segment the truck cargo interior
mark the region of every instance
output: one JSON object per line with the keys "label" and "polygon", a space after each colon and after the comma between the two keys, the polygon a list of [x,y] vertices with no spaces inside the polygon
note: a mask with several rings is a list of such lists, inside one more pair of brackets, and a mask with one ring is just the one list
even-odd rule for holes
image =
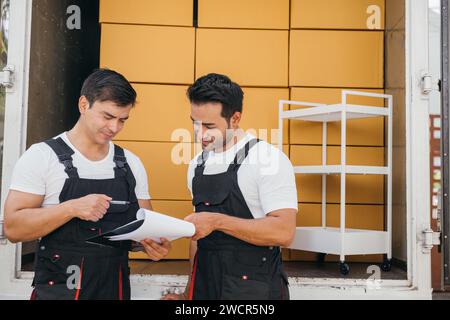
{"label": "truck cargo interior", "polygon": [[[292,61],[291,65],[311,61],[311,78],[307,73],[290,76],[294,83],[289,86],[282,80],[276,80],[285,61],[270,61],[274,68],[266,83],[249,79],[246,88],[247,125],[254,129],[275,129],[254,125],[276,123],[279,99],[329,103],[339,103],[341,88],[390,94],[394,96],[393,200],[392,243],[393,255],[392,270],[382,273],[382,279],[407,279],[405,177],[404,60],[404,11],[403,0],[378,1],[386,16],[381,30],[356,30],[356,26],[342,24],[341,30],[331,30],[329,17],[321,17],[314,28],[297,16],[299,23],[287,28],[280,41],[288,40],[284,36],[290,33],[291,50],[297,50],[308,37],[319,39],[316,49],[332,47],[330,39],[336,40],[335,48],[341,56],[329,54],[334,50],[323,50],[317,58],[317,52],[302,50],[289,58],[305,61]],[[139,39],[133,33],[141,32],[144,44],[153,40],[144,25],[123,23],[112,8],[103,7],[103,15],[99,17],[99,1],[78,1],[82,16],[82,28],[77,33],[67,29],[65,20],[61,20],[64,12],[73,1],[34,1],[33,6],[31,49],[30,92],[27,134],[27,146],[48,138],[68,129],[76,122],[78,115],[76,106],[82,81],[89,72],[99,66],[115,67],[108,56],[122,51],[124,57],[131,50],[146,50],[133,41]],[[128,124],[131,128],[120,136],[115,142],[138,152],[145,159],[150,178],[150,188],[154,209],[180,216],[187,215],[192,210],[186,190],[184,177],[185,165],[175,169],[168,164],[157,165],[164,159],[149,160],[156,150],[167,154],[172,142],[169,134],[163,136],[163,127],[158,137],[156,128],[144,128],[136,121]],[[386,225],[385,211],[386,205],[385,178],[376,176],[349,176],[348,180],[347,217],[348,227],[364,229],[384,230]],[[181,119],[182,123],[189,123],[188,101],[183,99],[182,74],[175,75],[170,85],[162,85],[143,74],[134,74],[140,102],[136,109],[136,117],[150,116],[150,112],[142,109],[167,108],[166,115],[178,108],[186,119]],[[349,124],[349,150],[355,158],[348,161],[363,161],[366,156],[374,163],[383,163],[386,155],[386,138],[383,119],[365,119]],[[304,278],[343,278],[339,269],[339,256],[288,249],[283,249],[283,256],[288,276]],[[176,240],[169,260],[151,263],[143,254],[132,254],[131,273],[147,274],[187,275],[189,271],[187,240]],[[300,175],[298,179],[299,197],[299,211],[298,226],[311,226],[320,223],[320,177]],[[307,136],[299,123],[290,122],[290,142],[286,147],[293,163],[315,161],[314,156],[320,151],[321,133],[311,127]],[[351,270],[345,278],[366,279],[373,274],[367,267],[383,264],[383,255],[355,255],[347,258]],[[173,37],[187,37],[182,32],[197,32],[196,59],[208,54],[208,37],[216,30],[206,27],[215,20],[211,17],[196,28],[179,27],[180,33]],[[326,202],[330,225],[339,226],[339,200],[337,187]],[[25,243],[22,247],[22,270],[32,270],[35,243]],[[369,45],[370,61],[361,61],[365,73],[359,75],[355,62],[347,51],[353,49],[363,55]],[[137,71],[140,61],[125,58],[119,68]],[[321,80],[313,66],[318,63],[333,70]],[[196,76],[207,70],[208,57],[204,57],[205,61],[197,61]],[[280,30],[269,21],[254,32],[262,32],[266,29]],[[267,119],[258,119],[256,107],[266,108]],[[340,139],[330,136],[330,148],[338,148]],[[339,175],[330,176],[330,184],[338,187]],[[168,181],[162,178],[171,172],[178,172]],[[222,29],[224,41],[233,41]],[[176,33],[176,27],[166,27],[168,32]],[[380,99],[373,99],[367,104],[380,103]],[[240,52],[244,55],[259,54],[256,52]],[[164,34],[164,26],[156,30]],[[175,42],[189,40],[173,38]],[[160,177],[156,172],[157,168],[163,173]],[[163,109],[155,116],[163,116]],[[123,33],[128,39],[119,39]],[[157,104],[167,100],[170,104]],[[371,128],[364,131],[364,125]]]}
{"label": "truck cargo interior", "polygon": [[[316,283],[361,284],[375,277],[389,286],[410,283],[412,271],[411,217],[408,212],[407,161],[408,126],[407,121],[407,89],[406,0],[345,1],[346,6],[335,6],[333,1],[279,0],[241,2],[237,0],[217,1],[188,0],[168,1],[159,12],[152,12],[145,1],[137,1],[124,8],[119,0],[39,0],[32,3],[28,101],[26,127],[26,148],[70,129],[79,117],[77,105],[82,82],[95,68],[106,67],[124,73],[138,93],[138,103],[124,129],[113,142],[128,149],[140,157],[148,173],[153,210],[182,219],[193,211],[191,195],[186,185],[188,162],[194,155],[192,124],[186,90],[198,77],[211,72],[227,74],[242,86],[245,95],[242,127],[277,146],[280,127],[282,132],[281,147],[295,167],[298,198],[297,236],[329,242],[333,234],[314,233],[321,226],[338,233],[337,239],[342,242],[342,199],[345,211],[345,229],[348,234],[345,262],[337,251],[331,253],[308,248],[304,241],[282,249],[283,262],[291,283],[310,285]],[[294,101],[331,105],[342,103],[342,90],[350,90],[347,103],[393,111],[380,116],[348,120],[345,142],[347,165],[355,167],[355,173],[343,175],[339,169],[342,141],[340,120],[324,123],[280,118],[280,100],[286,101],[281,112],[299,110],[308,106]],[[150,261],[145,253],[130,253],[131,272],[136,279],[147,278],[162,285],[182,287],[189,274],[189,238],[174,241],[168,258],[158,262]],[[431,183],[421,186],[430,189],[430,212],[433,229],[443,228],[442,206],[440,201],[443,177],[442,136],[442,96],[438,91],[430,93],[430,139]],[[430,0],[429,5],[430,73],[441,75],[441,2]],[[18,275],[31,278],[37,241],[18,244]],[[444,247],[432,248],[433,288],[442,289],[448,281],[444,276]],[[171,157],[182,148],[184,162],[175,164]],[[311,166],[335,165],[312,173]],[[81,16],[80,25],[68,18]],[[380,241],[383,251],[375,249]],[[176,134],[176,128],[188,134]],[[351,232],[361,232],[361,239]]]}

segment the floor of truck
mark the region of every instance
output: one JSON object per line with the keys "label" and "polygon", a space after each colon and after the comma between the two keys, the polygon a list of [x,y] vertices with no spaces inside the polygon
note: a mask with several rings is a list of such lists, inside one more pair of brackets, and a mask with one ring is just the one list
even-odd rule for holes
{"label": "floor of truck", "polygon": [[[369,266],[374,265],[373,263],[363,263],[349,262],[350,271],[348,275],[344,277],[339,273],[339,264],[336,262],[326,262],[320,265],[315,262],[298,262],[288,261],[283,263],[287,274],[291,277],[322,278],[337,278],[360,279],[367,279],[373,274],[367,272]],[[170,260],[155,262],[147,260],[130,260],[131,274],[160,275],[189,275],[189,262],[185,260]],[[407,272],[401,268],[393,265],[390,272],[381,272],[381,280],[403,280],[407,279]],[[33,271],[33,262],[31,261],[22,264],[22,271]]]}
{"label": "floor of truck", "polygon": [[[289,261],[284,263],[286,273],[291,277],[324,278],[343,278],[339,271],[339,264],[334,262],[327,262],[320,265],[314,262],[293,262]],[[143,274],[174,275],[188,275],[190,267],[188,261],[167,261],[153,262],[145,260],[130,260],[131,274]],[[352,279],[368,279],[373,274],[367,272],[369,266],[374,265],[369,263],[353,263],[349,262],[350,272],[345,278]],[[381,280],[403,280],[407,279],[407,272],[397,266],[392,266],[391,272],[381,272]]]}

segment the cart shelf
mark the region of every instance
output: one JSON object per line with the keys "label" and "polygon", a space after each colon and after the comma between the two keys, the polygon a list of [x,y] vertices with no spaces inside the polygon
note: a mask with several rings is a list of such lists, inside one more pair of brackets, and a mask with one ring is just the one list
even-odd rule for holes
{"label": "cart shelf", "polygon": [[[288,120],[322,122],[322,165],[294,166],[294,173],[299,174],[313,174],[322,176],[322,221],[321,226],[313,227],[301,227],[297,228],[295,240],[289,248],[307,251],[318,252],[323,259],[325,254],[335,254],[340,256],[340,270],[343,275],[349,274],[349,267],[345,262],[345,255],[385,254],[385,259],[381,267],[385,272],[390,270],[392,254],[392,114],[393,103],[391,95],[343,90],[341,103],[329,105],[315,103],[280,100],[279,105],[279,135],[278,145],[282,150],[283,142],[283,121]],[[346,175],[382,175],[386,177],[386,227],[384,231],[353,229],[346,228]],[[346,153],[347,143],[347,120],[356,119],[372,118],[375,117],[387,117],[386,129],[387,139],[387,154],[385,166],[347,165]],[[327,175],[340,175],[340,228],[329,228],[326,221]],[[329,122],[341,122],[341,142],[340,146],[341,156],[340,163],[333,165],[327,164],[327,128]],[[348,95],[381,98],[388,100],[387,107],[378,107],[347,104]],[[293,110],[284,111],[285,105],[298,106],[303,108]]]}
{"label": "cart shelf", "polygon": [[[317,122],[336,122],[342,120],[342,114],[345,110],[347,120],[356,119],[362,119],[366,118],[388,116],[388,108],[353,105],[348,105],[336,104],[334,105],[326,105],[315,107],[305,108],[287,111],[283,111],[282,116],[283,119],[297,120]],[[287,104],[304,105],[307,103],[297,102],[293,103],[289,101],[282,101]]]}
{"label": "cart shelf", "polygon": [[343,254],[348,255],[382,254],[386,253],[386,249],[389,244],[389,236],[387,232],[383,231],[379,231],[352,229],[347,229],[343,232],[340,228],[322,227],[297,227],[295,240],[289,248],[305,251],[311,251],[337,255]]}
{"label": "cart shelf", "polygon": [[334,174],[341,174],[343,173],[357,175],[389,175],[389,167],[373,166],[355,166],[329,165],[325,165],[323,166],[295,166],[294,170],[296,174],[327,174],[325,175]]}

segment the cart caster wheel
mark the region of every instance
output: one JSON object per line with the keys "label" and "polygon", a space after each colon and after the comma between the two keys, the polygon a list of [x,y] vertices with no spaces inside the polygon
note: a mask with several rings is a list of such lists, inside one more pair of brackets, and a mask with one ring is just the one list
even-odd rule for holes
{"label": "cart caster wheel", "polygon": [[324,264],[326,256],[326,254],[324,253],[318,253],[317,255],[317,259],[316,261],[319,266]]}
{"label": "cart caster wheel", "polygon": [[381,270],[385,272],[387,272],[391,271],[391,269],[392,265],[391,260],[389,260],[385,259],[381,266]]}
{"label": "cart caster wheel", "polygon": [[341,262],[339,267],[341,275],[345,276],[349,274],[350,268],[348,264],[344,262]]}

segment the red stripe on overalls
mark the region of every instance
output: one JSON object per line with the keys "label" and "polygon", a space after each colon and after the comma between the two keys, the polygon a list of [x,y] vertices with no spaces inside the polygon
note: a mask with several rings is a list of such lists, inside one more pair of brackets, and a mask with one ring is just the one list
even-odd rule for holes
{"label": "red stripe on overalls", "polygon": [[193,300],[193,296],[195,283],[196,274],[198,261],[198,255],[196,254],[194,262],[192,275],[191,280],[191,284],[190,284],[188,300]]}
{"label": "red stripe on overalls", "polygon": [[30,298],[30,302],[31,301],[37,300],[37,296],[36,291],[34,288],[33,290]]}
{"label": "red stripe on overalls", "polygon": [[122,279],[122,269],[120,264],[119,267],[119,300],[123,300],[123,296]]}
{"label": "red stripe on overalls", "polygon": [[76,294],[75,296],[75,300],[79,300],[79,296],[81,288],[83,272],[84,258],[83,256],[81,263],[80,270],[80,277],[79,282],[77,288]]}

